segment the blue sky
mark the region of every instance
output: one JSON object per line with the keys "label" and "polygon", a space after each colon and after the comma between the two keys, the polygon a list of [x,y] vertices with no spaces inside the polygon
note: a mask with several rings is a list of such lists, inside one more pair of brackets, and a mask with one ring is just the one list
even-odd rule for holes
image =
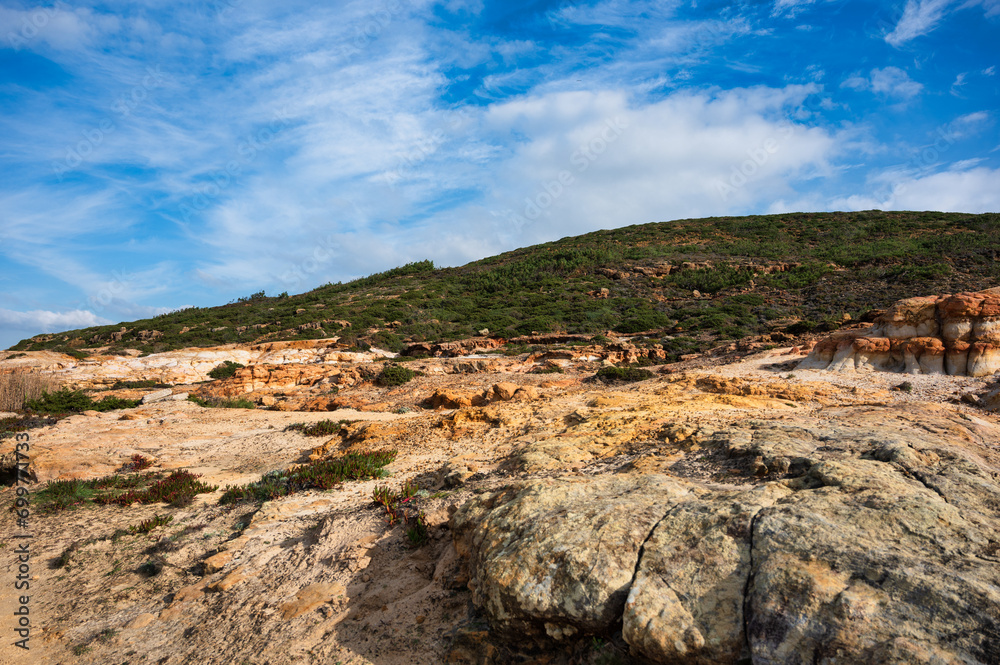
{"label": "blue sky", "polygon": [[506,250],[603,228],[689,217],[871,208],[979,212],[1000,210],[1000,0],[906,0],[897,4],[828,0],[749,2],[383,0],[330,3],[242,0],[54,3],[39,5],[0,1],[0,348],[33,334],[140,318],[185,306],[218,304],[259,291],[296,293],[429,257],[439,265],[457,265]]}

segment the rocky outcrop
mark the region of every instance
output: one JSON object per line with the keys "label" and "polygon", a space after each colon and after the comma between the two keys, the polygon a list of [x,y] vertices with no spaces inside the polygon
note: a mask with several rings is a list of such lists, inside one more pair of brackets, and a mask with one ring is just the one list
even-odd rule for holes
{"label": "rocky outcrop", "polygon": [[799,365],[799,369],[828,369],[834,371],[883,371],[913,374],[936,374],[985,376],[1000,370],[1000,288],[981,292],[942,296],[917,297],[899,301],[877,318],[870,328],[839,333],[820,341]]}
{"label": "rocky outcrop", "polygon": [[[227,346],[180,350],[139,357],[119,356],[94,356],[80,360],[64,354],[49,351],[29,352],[23,357],[2,361],[0,371],[17,369],[38,372],[61,384],[84,389],[106,387],[120,381],[154,380],[159,383],[172,384],[194,383],[210,379],[208,373],[223,362],[230,361],[250,366],[257,365],[273,366],[298,364],[314,366],[321,372],[325,366],[327,372],[338,364],[368,361],[386,353],[375,352],[359,353],[346,351],[333,340],[306,340],[268,343],[250,346]],[[262,374],[255,374],[247,381],[259,383]]]}
{"label": "rocky outcrop", "polygon": [[499,401],[531,401],[539,398],[538,390],[532,386],[520,386],[507,382],[500,382],[478,393],[473,394],[445,389],[440,389],[425,400],[424,405],[428,408],[435,408],[456,409],[473,406],[484,406]]}
{"label": "rocky outcrop", "polygon": [[633,473],[530,481],[468,502],[452,518],[457,548],[466,563],[473,597],[499,632],[563,644],[587,635],[609,636],[619,623],[633,654],[656,663],[733,663],[752,658],[753,663],[991,663],[1000,661],[1000,538],[1000,457],[993,448],[1000,439],[1000,428],[934,407],[921,407],[904,414],[879,407],[826,413],[823,421],[803,418],[728,426],[700,443],[704,452],[737,465],[716,481],[707,482],[674,467],[675,475]]}
{"label": "rocky outcrop", "polygon": [[501,347],[506,343],[505,339],[488,337],[476,337],[458,341],[437,343],[422,342],[409,345],[400,354],[404,356],[454,357],[491,352]]}

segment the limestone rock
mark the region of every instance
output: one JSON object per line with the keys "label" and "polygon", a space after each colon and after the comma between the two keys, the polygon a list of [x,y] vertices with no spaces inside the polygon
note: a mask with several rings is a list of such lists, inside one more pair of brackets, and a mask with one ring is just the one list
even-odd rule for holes
{"label": "limestone rock", "polygon": [[985,421],[965,418],[943,407],[915,406],[903,412],[877,407],[826,409],[822,419],[800,416],[769,422],[745,421],[710,432],[700,446],[743,470],[742,488],[656,474],[622,474],[567,480],[536,480],[472,500],[452,517],[457,552],[466,562],[473,599],[503,634],[540,641],[570,642],[588,634],[607,634],[621,619],[623,635],[635,655],[656,663],[733,663],[747,659],[771,665],[814,663],[1000,663],[1000,557],[1000,459],[989,442],[1000,441],[1000,428]]}
{"label": "limestone rock", "polygon": [[762,508],[790,491],[781,488],[764,486],[752,491],[714,495],[711,500],[697,500],[684,502],[662,519],[646,543],[624,610],[623,635],[634,651],[656,662],[682,662],[694,665],[736,662],[747,655],[743,613],[744,593],[751,567],[751,526],[754,515]]}
{"label": "limestone rock", "polygon": [[149,393],[142,397],[142,403],[146,404],[166,399],[172,395],[172,390],[168,388]]}
{"label": "limestone rock", "polygon": [[643,542],[666,511],[691,491],[686,485],[666,476],[649,475],[640,477],[600,477],[590,481],[560,480],[533,481],[515,489],[469,502],[454,515],[452,524],[459,553],[470,559],[470,584],[475,602],[484,607],[498,629],[513,634],[561,640],[583,633],[606,632],[621,616]]}
{"label": "limestone rock", "polygon": [[837,333],[819,342],[807,358],[798,365],[798,369],[828,369],[834,371],[884,371],[914,374],[937,374],[985,376],[1000,370],[1000,288],[981,292],[911,298],[899,301],[878,317],[870,328]]}

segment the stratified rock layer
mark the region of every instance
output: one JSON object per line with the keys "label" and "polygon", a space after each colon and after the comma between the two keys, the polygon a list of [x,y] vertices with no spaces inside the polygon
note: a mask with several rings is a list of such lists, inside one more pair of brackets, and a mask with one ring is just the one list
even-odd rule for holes
{"label": "stratified rock layer", "polygon": [[1000,468],[995,448],[977,442],[999,440],[996,426],[967,420],[940,407],[918,407],[906,415],[880,408],[825,413],[823,420],[807,418],[745,423],[715,432],[702,448],[725,459],[748,460],[747,469],[765,469],[757,484],[729,486],[660,474],[623,473],[605,477],[538,480],[467,503],[454,517],[458,550],[467,560],[474,599],[498,629],[539,640],[564,641],[588,634],[611,635],[619,624],[634,654],[658,663],[732,663],[748,658],[764,664],[905,662],[910,663],[1000,663]]}
{"label": "stratified rock layer", "polygon": [[872,328],[834,334],[818,343],[807,358],[798,365],[799,369],[827,369],[835,371],[883,371],[913,374],[936,374],[985,376],[1000,370],[1000,288],[976,293],[911,298],[898,302],[878,318]]}

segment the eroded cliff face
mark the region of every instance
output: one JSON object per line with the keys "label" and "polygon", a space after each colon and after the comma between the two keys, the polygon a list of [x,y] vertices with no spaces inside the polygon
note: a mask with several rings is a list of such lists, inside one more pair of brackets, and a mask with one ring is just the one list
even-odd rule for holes
{"label": "eroded cliff face", "polygon": [[[388,477],[236,507],[217,505],[220,493],[200,495],[193,504],[94,508],[33,516],[33,619],[39,627],[29,655],[2,648],[3,662],[60,663],[352,663],[356,665],[679,663],[997,663],[1000,657],[1000,418],[958,397],[969,392],[991,394],[987,382],[968,376],[914,374],[910,391],[893,390],[900,377],[885,372],[842,373],[788,368],[802,356],[777,348],[733,364],[695,370],[663,366],[650,380],[608,386],[590,379],[601,364],[586,355],[426,359],[406,363],[423,374],[399,387],[378,387],[371,380],[380,365],[360,357],[321,363],[274,363],[274,350],[253,350],[255,362],[227,381],[173,389],[273,401],[272,409],[205,409],[186,401],[161,401],[118,412],[76,415],[32,432],[32,464],[40,480],[101,477],[113,472],[136,453],[154,459],[154,470],[190,469],[217,486],[250,482],[268,472],[357,450],[397,449]],[[419,547],[371,501],[376,486],[399,488],[409,481],[425,490],[415,499],[428,524],[428,540]],[[344,420],[331,434],[312,439],[288,424]],[[120,533],[158,514],[174,518],[148,534]],[[13,599],[6,584],[0,597],[0,616],[11,616]],[[12,512],[0,513],[3,534],[16,531]],[[9,557],[0,562],[0,579],[11,573]],[[557,363],[562,373],[534,374]]]}
{"label": "eroded cliff face", "polygon": [[911,298],[897,302],[868,329],[838,333],[818,342],[806,360],[799,364],[799,369],[828,369],[832,371],[882,371],[912,374],[941,374],[980,377],[990,375],[1000,370],[1000,289],[992,289],[984,292]]}

